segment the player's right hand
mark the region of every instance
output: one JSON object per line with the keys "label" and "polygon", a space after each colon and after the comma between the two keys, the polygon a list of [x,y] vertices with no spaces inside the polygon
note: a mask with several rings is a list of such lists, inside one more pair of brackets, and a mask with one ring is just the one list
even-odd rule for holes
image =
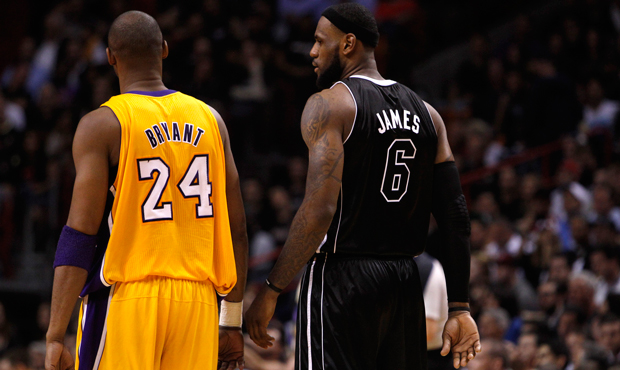
{"label": "player's right hand", "polygon": [[267,327],[275,311],[278,294],[266,286],[264,286],[258,293],[245,315],[246,327],[251,339],[260,347],[265,348],[271,347],[273,344],[274,338],[267,334]]}
{"label": "player's right hand", "polygon": [[68,349],[63,345],[65,344],[57,341],[51,341],[46,343],[46,347],[45,370],[75,370],[75,364],[73,359]]}
{"label": "player's right hand", "polygon": [[453,358],[453,365],[455,369],[467,366],[467,363],[475,358],[476,354],[482,351],[477,326],[469,312],[461,311],[449,313],[449,317],[444,327],[443,336],[443,346],[440,355],[445,356],[452,352]]}
{"label": "player's right hand", "polygon": [[219,332],[218,370],[237,370],[235,369],[243,370],[245,365],[244,356],[244,340],[241,328],[237,329],[231,328],[224,328],[220,327]]}

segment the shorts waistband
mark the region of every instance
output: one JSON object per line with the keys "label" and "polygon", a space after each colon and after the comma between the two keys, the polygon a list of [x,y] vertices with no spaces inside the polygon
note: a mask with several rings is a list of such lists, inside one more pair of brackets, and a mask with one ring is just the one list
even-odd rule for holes
{"label": "shorts waistband", "polygon": [[316,258],[318,260],[330,259],[343,260],[371,260],[394,261],[406,260],[410,259],[412,260],[415,258],[413,256],[399,255],[375,255],[363,254],[341,253],[332,253],[322,252],[320,253],[315,253],[312,259]]}

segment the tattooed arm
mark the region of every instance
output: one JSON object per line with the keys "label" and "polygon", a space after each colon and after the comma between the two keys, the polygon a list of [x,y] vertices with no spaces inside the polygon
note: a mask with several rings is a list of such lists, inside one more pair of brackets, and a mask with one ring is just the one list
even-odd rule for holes
{"label": "tattooed arm", "polygon": [[292,223],[286,243],[278,261],[269,276],[269,280],[278,287],[286,287],[298,272],[308,261],[319,246],[327,232],[337,206],[337,201],[340,190],[344,159],[342,131],[344,127],[337,122],[343,119],[336,111],[337,103],[324,94],[317,93],[309,99],[301,119],[302,135],[309,150],[309,161],[305,197]]}
{"label": "tattooed arm", "polygon": [[[334,215],[340,190],[344,160],[343,141],[344,134],[349,132],[355,116],[355,105],[348,90],[343,85],[336,85],[332,90],[325,90],[310,97],[304,109],[301,121],[302,135],[309,151],[309,159],[306,190],[303,202],[293,220],[289,234],[279,258],[269,276],[269,281],[277,287],[285,288],[312,256],[324,238]],[[267,325],[273,314],[278,293],[264,286],[258,294],[246,315],[246,325],[251,338],[260,346],[264,348],[271,345],[272,338],[266,334]]]}

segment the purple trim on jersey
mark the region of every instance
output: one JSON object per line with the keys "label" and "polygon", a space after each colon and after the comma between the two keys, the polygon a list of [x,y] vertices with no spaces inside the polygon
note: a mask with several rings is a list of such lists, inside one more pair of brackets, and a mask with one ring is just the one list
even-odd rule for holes
{"label": "purple trim on jersey", "polygon": [[93,262],[91,267],[85,284],[80,294],[80,297],[83,297],[101,289],[109,287],[105,285],[101,279],[101,271],[105,256],[105,252],[107,249],[107,245],[98,247],[98,248],[103,250],[98,250],[99,254]]}
{"label": "purple trim on jersey", "polygon": [[142,95],[154,97],[161,97],[178,92],[176,90],[166,89],[167,90],[153,91],[127,91],[125,94],[129,93],[132,94]]}
{"label": "purple trim on jersey", "polygon": [[[85,285],[80,294],[80,297],[83,297],[101,289],[107,288],[109,286],[104,285],[102,281],[101,282],[100,274],[96,273],[95,273],[93,277],[87,281]],[[100,269],[96,270],[100,272]]]}
{"label": "purple trim on jersey", "polygon": [[86,314],[85,318],[82,318],[84,324],[82,332],[81,342],[78,346],[79,350],[79,366],[78,370],[91,370],[95,369],[95,364],[100,346],[104,345],[105,338],[103,338],[103,333],[105,326],[108,309],[108,303],[111,286],[97,291],[88,295]]}

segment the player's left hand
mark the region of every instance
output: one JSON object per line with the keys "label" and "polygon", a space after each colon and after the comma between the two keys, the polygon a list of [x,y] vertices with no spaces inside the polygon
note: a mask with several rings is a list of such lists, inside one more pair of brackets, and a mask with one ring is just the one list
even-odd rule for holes
{"label": "player's left hand", "polygon": [[273,345],[274,338],[267,334],[267,327],[275,311],[278,295],[279,294],[264,286],[258,293],[245,315],[246,326],[251,339],[259,346],[265,349]]}
{"label": "player's left hand", "polygon": [[455,369],[466,366],[468,362],[474,359],[477,353],[481,352],[481,345],[477,325],[468,311],[457,311],[449,314],[449,317],[444,327],[443,336],[443,346],[441,352],[441,356],[446,356],[452,350],[453,360],[453,365]]}
{"label": "player's left hand", "polygon": [[64,345],[64,343],[57,341],[48,341],[46,345],[45,370],[75,370],[75,364],[73,359],[68,349]]}
{"label": "player's left hand", "polygon": [[218,370],[233,370],[238,369],[243,370],[245,365],[244,356],[244,341],[241,329],[225,328],[220,327],[219,332],[218,368]]}

